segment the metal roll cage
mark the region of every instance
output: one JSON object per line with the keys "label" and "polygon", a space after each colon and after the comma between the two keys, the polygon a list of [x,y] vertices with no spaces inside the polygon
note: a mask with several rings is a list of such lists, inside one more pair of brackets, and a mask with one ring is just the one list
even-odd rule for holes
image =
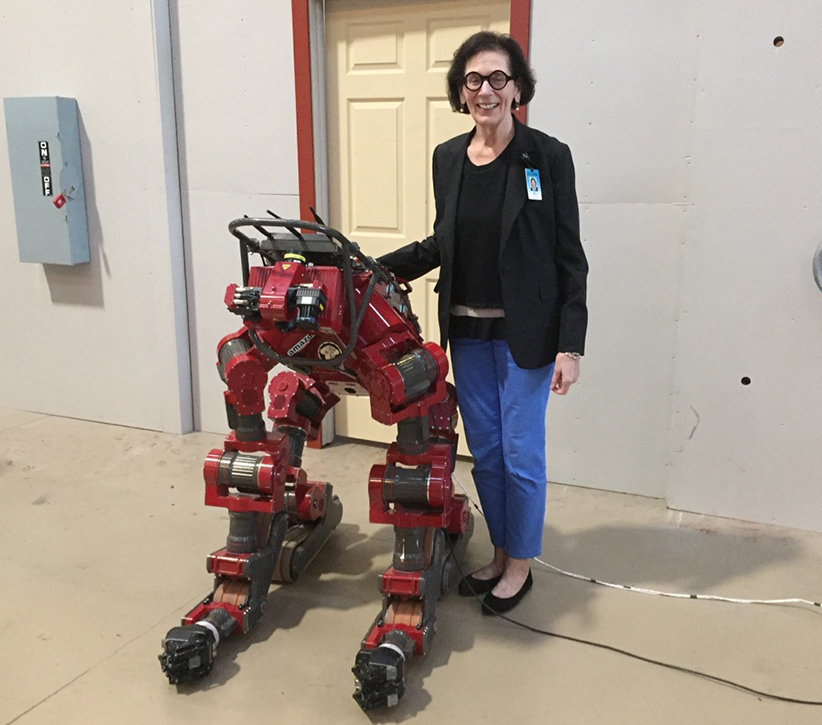
{"label": "metal roll cage", "polygon": [[[357,335],[372,294],[379,280],[390,282],[392,278],[389,272],[371,257],[363,253],[357,244],[349,240],[338,230],[319,223],[297,220],[244,217],[231,222],[228,227],[231,234],[239,240],[243,282],[247,287],[249,278],[249,254],[258,253],[268,261],[279,261],[287,253],[300,254],[308,259],[319,255],[341,262],[346,293],[350,324],[350,332],[348,344],[340,354],[328,360],[282,356],[260,339],[255,330],[249,328],[249,336],[257,348],[273,361],[289,366],[326,367],[340,369],[343,362],[352,352],[356,343]],[[366,269],[372,272],[371,279],[358,307],[355,301],[352,258],[356,260]],[[241,230],[250,227],[261,233],[265,239],[259,241],[248,236]],[[272,234],[266,230],[270,228],[285,229],[287,233]],[[302,235],[299,230],[314,232],[310,235]]]}

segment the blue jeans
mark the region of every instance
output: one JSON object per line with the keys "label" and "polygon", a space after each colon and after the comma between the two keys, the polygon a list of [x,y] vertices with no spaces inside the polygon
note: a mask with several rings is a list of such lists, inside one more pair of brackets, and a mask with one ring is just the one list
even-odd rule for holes
{"label": "blue jeans", "polygon": [[531,370],[522,369],[516,365],[505,340],[484,341],[458,337],[449,341],[459,408],[463,420],[467,444],[474,459],[473,477],[478,491],[493,545],[504,549],[511,557],[524,559],[539,555],[541,550],[546,500],[545,416],[554,364]]}

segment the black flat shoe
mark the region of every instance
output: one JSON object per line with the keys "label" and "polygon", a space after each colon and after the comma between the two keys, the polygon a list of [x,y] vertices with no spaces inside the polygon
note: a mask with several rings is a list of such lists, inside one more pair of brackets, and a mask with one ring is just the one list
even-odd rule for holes
{"label": "black flat shoe", "polygon": [[533,584],[532,574],[529,569],[528,576],[519,591],[510,597],[506,598],[500,598],[495,596],[489,591],[483,601],[482,613],[489,616],[506,613],[516,607],[531,588]]}
{"label": "black flat shoe", "polygon": [[470,596],[474,596],[484,594],[491,591],[501,579],[501,575],[487,580],[481,580],[476,578],[472,575],[468,575],[461,580],[458,587],[458,594],[465,597]]}

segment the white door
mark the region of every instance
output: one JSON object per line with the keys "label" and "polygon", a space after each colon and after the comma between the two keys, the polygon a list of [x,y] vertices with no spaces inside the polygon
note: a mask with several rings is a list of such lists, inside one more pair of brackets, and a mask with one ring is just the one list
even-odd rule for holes
{"label": "white door", "polygon": [[[421,240],[432,232],[435,212],[431,178],[431,156],[436,144],[473,128],[469,116],[452,112],[447,97],[445,76],[456,48],[472,33],[487,29],[507,33],[509,25],[509,2],[449,0],[438,2],[411,0],[372,2],[364,0],[328,0],[326,7],[326,37],[330,222],[374,258],[414,240]],[[343,436],[385,442],[394,440],[395,430],[372,420],[367,398],[346,397],[337,407],[336,432]],[[433,291],[437,270],[413,283],[412,304],[427,340],[438,341],[437,304]],[[461,435],[460,453],[467,452]]]}

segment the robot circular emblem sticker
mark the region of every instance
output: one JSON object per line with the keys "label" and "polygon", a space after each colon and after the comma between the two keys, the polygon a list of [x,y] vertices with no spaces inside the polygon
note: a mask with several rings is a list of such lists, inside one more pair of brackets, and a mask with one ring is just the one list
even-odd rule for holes
{"label": "robot circular emblem sticker", "polygon": [[330,342],[325,342],[320,345],[318,349],[318,358],[325,360],[330,360],[339,355],[342,351],[340,347],[334,343]]}

